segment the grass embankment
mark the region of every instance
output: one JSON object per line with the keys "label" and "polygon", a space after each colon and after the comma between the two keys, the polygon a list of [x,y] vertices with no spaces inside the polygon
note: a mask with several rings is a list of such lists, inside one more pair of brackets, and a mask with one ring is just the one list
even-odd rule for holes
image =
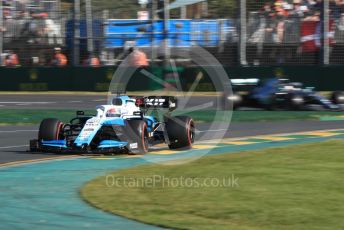
{"label": "grass embankment", "polygon": [[[276,121],[299,120],[318,120],[322,117],[335,117],[339,116],[344,115],[344,113],[339,112],[321,111],[233,111],[232,122],[272,122]],[[189,113],[184,111],[183,115],[188,115],[201,122],[213,122],[215,115],[216,111],[198,111]],[[218,117],[220,121],[223,113],[227,114],[227,112],[218,111]]]}
{"label": "grass embankment", "polygon": [[[326,229],[331,230],[344,228],[344,185],[343,181],[344,141],[329,141],[323,143],[300,145],[289,147],[206,157],[187,165],[175,166],[169,166],[155,165],[143,166],[111,173],[112,178],[122,178],[120,185],[106,184],[106,177],[100,177],[86,184],[81,190],[82,197],[93,205],[105,211],[140,221],[170,228],[185,229],[269,229]],[[211,187],[183,186],[173,187],[169,184],[174,177],[180,182],[184,178],[198,179],[202,183],[207,178],[216,178],[220,181],[224,178],[232,178],[234,173],[238,186],[230,187]],[[124,186],[124,177],[139,182],[139,186]],[[157,176],[168,178],[170,182],[154,180]]]}
{"label": "grass embankment", "polygon": [[[34,124],[38,124],[45,118],[57,118],[64,122],[68,122],[69,121],[76,116],[76,111],[74,110],[62,110],[58,109],[54,110],[48,109],[41,110],[33,109],[0,109],[0,125],[17,125]],[[93,110],[91,111],[86,111],[91,114],[95,112]]]}
{"label": "grass embankment", "polygon": [[[332,117],[344,115],[344,113],[330,112],[315,112],[309,111],[305,112],[299,111],[235,111],[233,114],[232,122],[255,122],[274,121],[297,120],[319,120],[320,117]],[[0,125],[13,124],[11,125],[20,124],[39,124],[42,119],[50,117],[57,118],[65,122],[76,116],[75,115],[75,110],[47,109],[38,110],[36,109],[0,109]],[[195,112],[176,112],[183,115],[188,115],[194,118],[198,122],[202,123],[214,121],[216,111],[199,111]],[[222,121],[227,121],[228,112],[219,111],[215,120]],[[96,112],[93,110],[88,110],[87,113],[92,114]]]}

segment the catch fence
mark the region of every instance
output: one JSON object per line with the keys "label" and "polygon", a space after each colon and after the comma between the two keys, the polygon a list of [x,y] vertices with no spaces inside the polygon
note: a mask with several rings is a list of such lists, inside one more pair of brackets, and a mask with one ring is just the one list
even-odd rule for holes
{"label": "catch fence", "polygon": [[[1,64],[5,66],[47,66],[56,65],[54,58],[58,47],[68,60],[66,65],[77,66],[88,66],[90,58],[98,58],[102,66],[116,66],[127,56],[129,48],[135,46],[147,53],[150,63],[157,63],[165,58],[166,53],[187,65],[188,53],[199,46],[207,50],[212,54],[225,66],[272,66],[295,65],[337,65],[344,64],[344,4],[339,1],[332,1],[276,0],[272,2],[263,0],[256,1],[246,0],[237,1],[226,16],[222,11],[221,18],[214,18],[215,13],[207,16],[207,10],[211,11],[211,2],[203,1],[192,1],[201,3],[202,14],[187,15],[184,7],[165,10],[165,18],[158,9],[160,0],[152,0],[143,6],[134,1],[120,1],[114,8],[106,0],[76,0],[69,4],[56,0],[3,0],[1,5],[0,42]],[[18,62],[11,65],[13,54],[17,54]],[[183,50],[184,59],[173,56]]]}

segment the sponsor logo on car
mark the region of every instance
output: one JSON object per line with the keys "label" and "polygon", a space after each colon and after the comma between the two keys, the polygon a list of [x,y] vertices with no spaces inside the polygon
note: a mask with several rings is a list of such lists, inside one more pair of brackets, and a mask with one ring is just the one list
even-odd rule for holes
{"label": "sponsor logo on car", "polygon": [[130,149],[137,149],[138,147],[138,143],[133,143],[129,144]]}

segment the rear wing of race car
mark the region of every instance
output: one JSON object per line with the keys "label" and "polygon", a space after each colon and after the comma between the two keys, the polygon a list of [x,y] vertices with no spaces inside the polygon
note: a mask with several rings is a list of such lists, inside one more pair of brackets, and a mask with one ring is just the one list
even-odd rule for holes
{"label": "rear wing of race car", "polygon": [[231,84],[235,86],[250,85],[256,85],[258,84],[260,80],[256,78],[248,78],[246,79],[231,79]]}
{"label": "rear wing of race car", "polygon": [[146,97],[138,97],[136,98],[136,102],[135,104],[141,108],[146,109],[168,109],[171,111],[175,110],[177,107],[177,100],[175,97],[167,96],[150,96]]}
{"label": "rear wing of race car", "polygon": [[260,80],[256,78],[248,78],[246,79],[231,79],[232,89],[235,91],[249,91],[251,90],[259,84]]}

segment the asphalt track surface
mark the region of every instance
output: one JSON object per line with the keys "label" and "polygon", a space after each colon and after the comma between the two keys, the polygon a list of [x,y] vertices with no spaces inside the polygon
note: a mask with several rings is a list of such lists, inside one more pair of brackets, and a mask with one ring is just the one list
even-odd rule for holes
{"label": "asphalt track surface", "polygon": [[[106,104],[108,99],[106,95],[89,95],[79,94],[81,95],[61,94],[58,95],[52,94],[0,94],[0,109],[73,109],[77,110],[88,109],[94,109],[97,105]],[[178,102],[187,108],[190,108],[198,106],[206,106],[210,109],[218,106],[216,97],[212,96],[191,96],[190,98],[180,97]]]}
{"label": "asphalt track surface", "polygon": [[[265,122],[255,123],[249,122],[235,123],[231,124],[228,130],[224,130],[218,129],[210,130],[209,125],[205,124],[201,124],[197,126],[198,130],[200,131],[197,135],[201,140],[208,139],[234,138],[250,136],[264,135],[310,131],[336,129],[344,128],[344,121],[328,121],[324,122],[316,121],[286,121],[284,122]],[[61,155],[62,154],[32,153],[27,152],[29,145],[29,140],[37,138],[38,125],[33,126],[0,126],[0,164],[18,161],[32,160],[44,158],[53,158]],[[222,127],[219,123],[217,127]],[[202,136],[206,133],[206,137]]]}
{"label": "asphalt track surface", "polygon": [[[344,128],[344,121],[331,121],[326,122],[310,121],[289,121],[285,122],[235,123],[230,126],[228,130],[221,130],[223,126],[218,123],[215,128],[205,124],[197,125],[200,132],[197,136],[201,136],[201,140],[213,138],[242,137],[246,136],[307,131],[315,130]],[[107,104],[107,95],[103,94],[99,95],[69,94],[0,94],[0,109],[72,109],[76,110],[83,109],[94,109],[98,104]],[[38,126],[0,126],[0,164],[5,163],[18,161],[39,159],[49,157],[56,157],[56,154],[37,154],[27,153],[29,140],[37,137]],[[180,103],[185,103],[187,108],[208,106],[212,107],[216,107],[216,97],[212,96],[192,96],[188,98],[179,97]]]}
{"label": "asphalt track surface", "polygon": [[[282,122],[261,122],[255,123],[251,122],[245,123],[232,123],[228,130],[221,129],[227,125],[216,124],[215,128],[205,124],[201,124],[197,126],[200,132],[197,136],[199,136],[201,140],[213,138],[214,139],[242,137],[248,136],[259,135],[297,132],[304,131],[344,128],[344,121],[329,121],[325,122],[313,121],[286,121]],[[83,109],[94,109],[98,104],[107,104],[107,95],[63,94],[0,94],[0,109],[72,109],[76,110]],[[49,157],[56,157],[56,154],[34,154],[26,152],[28,149],[29,140],[37,137],[38,125],[33,126],[0,126],[0,164],[5,163],[18,161],[39,159]],[[209,106],[213,108],[217,106],[216,101],[216,97],[212,96],[192,96],[188,98],[179,97],[180,103],[186,103],[186,108]]]}

